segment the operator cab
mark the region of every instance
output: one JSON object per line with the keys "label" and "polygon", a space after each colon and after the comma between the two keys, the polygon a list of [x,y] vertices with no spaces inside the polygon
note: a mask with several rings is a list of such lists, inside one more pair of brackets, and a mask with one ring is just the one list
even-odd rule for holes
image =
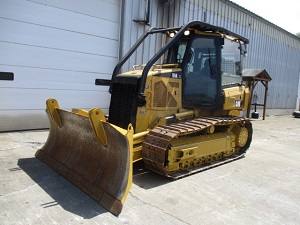
{"label": "operator cab", "polygon": [[183,37],[169,50],[167,58],[167,63],[175,63],[179,64],[182,70],[183,89],[182,98],[183,108],[216,108],[222,105],[223,101],[222,92],[222,86],[241,84],[242,80],[241,73],[241,43],[235,39],[230,40],[220,35],[215,35],[199,34],[190,32],[189,35]]}

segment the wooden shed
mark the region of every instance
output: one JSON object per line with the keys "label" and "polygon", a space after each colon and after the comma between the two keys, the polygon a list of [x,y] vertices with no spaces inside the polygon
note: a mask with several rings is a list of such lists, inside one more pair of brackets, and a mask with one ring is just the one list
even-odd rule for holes
{"label": "wooden shed", "polygon": [[[263,120],[265,119],[266,105],[267,100],[268,84],[272,79],[268,73],[265,69],[244,69],[242,72],[242,74],[243,80],[250,89],[250,99],[247,112],[247,116],[249,119],[250,115],[251,106],[254,105],[256,109],[256,106],[263,106]],[[255,103],[253,105],[252,101],[254,90],[258,82],[261,82],[264,86],[265,87],[264,100],[263,104]]]}

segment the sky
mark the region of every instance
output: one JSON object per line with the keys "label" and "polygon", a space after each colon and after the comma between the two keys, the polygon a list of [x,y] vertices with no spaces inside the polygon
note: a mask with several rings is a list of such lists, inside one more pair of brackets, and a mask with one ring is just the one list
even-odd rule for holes
{"label": "sky", "polygon": [[230,0],[236,3],[241,6],[249,10],[272,23],[273,23],[282,28],[293,34],[300,33],[300,0]]}

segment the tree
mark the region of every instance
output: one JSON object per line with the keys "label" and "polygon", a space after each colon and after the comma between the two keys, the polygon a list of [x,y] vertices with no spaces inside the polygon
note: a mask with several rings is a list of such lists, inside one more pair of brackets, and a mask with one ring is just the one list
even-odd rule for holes
{"label": "tree", "polygon": [[296,36],[300,38],[300,32],[299,32],[295,34],[297,35]]}

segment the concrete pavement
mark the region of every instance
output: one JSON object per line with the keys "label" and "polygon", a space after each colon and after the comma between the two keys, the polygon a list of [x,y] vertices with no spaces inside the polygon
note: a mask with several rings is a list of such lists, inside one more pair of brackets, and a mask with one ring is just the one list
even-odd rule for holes
{"label": "concrete pavement", "polygon": [[244,158],[237,161],[175,181],[171,180],[143,169],[142,164],[136,164],[132,188],[119,217],[115,217],[100,206],[96,202],[38,160],[34,156],[37,149],[43,146],[48,134],[48,130],[4,133],[0,133],[0,224],[127,224],[252,224],[299,224],[300,218],[300,126],[300,120],[289,116],[272,116],[263,121],[261,119],[252,121],[254,132],[252,145]]}

